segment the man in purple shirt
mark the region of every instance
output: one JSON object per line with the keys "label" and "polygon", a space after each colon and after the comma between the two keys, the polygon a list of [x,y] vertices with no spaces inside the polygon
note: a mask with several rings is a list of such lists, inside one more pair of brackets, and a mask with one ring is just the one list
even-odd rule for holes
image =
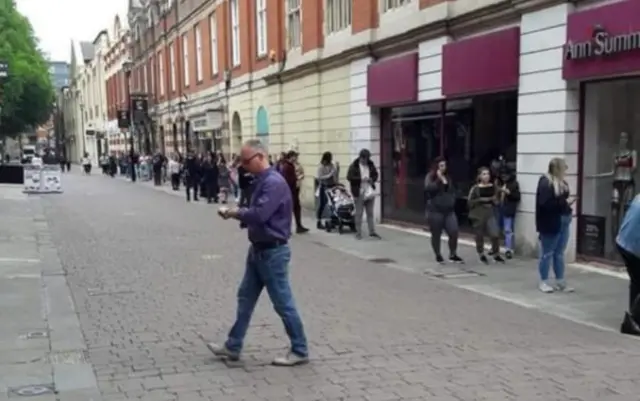
{"label": "man in purple shirt", "polygon": [[276,311],[284,323],[286,332],[291,341],[291,348],[287,355],[275,359],[272,364],[280,366],[293,366],[308,363],[308,350],[303,325],[295,304],[288,277],[288,267],[291,256],[288,240],[291,234],[292,212],[293,203],[288,185],[284,179],[269,163],[267,148],[258,140],[249,140],[243,146],[240,157],[243,167],[255,176],[249,208],[220,209],[219,213],[224,219],[233,218],[239,220],[248,230],[248,236],[251,243],[246,261],[245,272],[238,293],[238,303],[236,320],[224,345],[210,343],[206,345],[212,353],[221,358],[235,361],[239,359],[252,314],[261,292],[265,286]]}

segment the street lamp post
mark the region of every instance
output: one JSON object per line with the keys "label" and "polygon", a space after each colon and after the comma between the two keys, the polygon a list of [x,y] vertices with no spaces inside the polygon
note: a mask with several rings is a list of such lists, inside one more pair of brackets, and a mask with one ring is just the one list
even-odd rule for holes
{"label": "street lamp post", "polygon": [[[1,127],[2,119],[2,84],[4,79],[8,78],[9,74],[8,70],[9,70],[8,66],[8,62],[0,61],[0,132],[1,134],[1,130],[2,126]],[[2,153],[6,153],[5,144],[6,142],[3,136],[2,143]]]}
{"label": "street lamp post", "polygon": [[86,146],[86,141],[85,134],[86,134],[85,130],[84,109],[85,108],[83,102],[82,104],[82,100],[80,100],[79,109],[80,107],[81,115],[81,129],[82,143],[83,151],[82,158],[84,158],[86,153],[87,153]]}
{"label": "street lamp post", "polygon": [[130,79],[133,66],[133,63],[129,61],[123,63],[123,68],[125,73],[127,101],[129,118],[129,133],[130,159],[131,181],[136,183],[136,175],[134,157],[135,159],[134,143],[133,132],[134,126],[134,122],[133,120],[134,116],[132,100],[131,95],[131,88]]}

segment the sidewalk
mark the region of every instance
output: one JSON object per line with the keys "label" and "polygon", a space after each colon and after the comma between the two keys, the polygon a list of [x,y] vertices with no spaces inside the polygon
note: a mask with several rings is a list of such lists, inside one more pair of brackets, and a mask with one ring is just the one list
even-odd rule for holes
{"label": "sidewalk", "polygon": [[[38,196],[29,196],[22,193],[22,186],[0,185],[0,220],[3,224],[0,233],[0,401],[14,398],[29,397],[35,401],[71,401],[90,400],[97,401],[101,400],[92,366],[85,361],[86,347],[64,272],[53,244]],[[42,196],[65,196],[56,194]]]}
{"label": "sidewalk", "polygon": [[[379,225],[378,233],[383,237],[383,241],[366,239],[359,241],[351,234],[328,233],[315,230],[315,221],[309,217],[304,217],[304,224],[313,230],[308,234],[294,238],[312,242],[325,247],[419,276],[445,281],[451,285],[528,308],[539,310],[570,320],[606,330],[617,331],[626,307],[628,284],[625,274],[577,264],[569,264],[566,274],[567,281],[576,289],[575,293],[542,294],[537,288],[537,262],[532,259],[515,259],[503,265],[492,264],[487,266],[479,263],[474,249],[468,241],[461,240],[459,253],[466,261],[466,265],[440,265],[434,262],[428,234],[419,230],[403,229],[395,226]],[[151,182],[141,182],[156,190],[184,198],[184,191],[172,191],[168,185],[155,188]],[[443,247],[446,251],[446,242]]]}

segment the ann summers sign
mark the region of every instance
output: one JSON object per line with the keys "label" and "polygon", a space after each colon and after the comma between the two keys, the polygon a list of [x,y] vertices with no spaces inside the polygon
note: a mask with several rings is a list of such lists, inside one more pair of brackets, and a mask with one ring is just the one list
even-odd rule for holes
{"label": "ann summers sign", "polygon": [[569,41],[564,48],[565,60],[577,60],[608,56],[620,53],[635,51],[640,51],[640,31],[626,33],[624,34],[612,35],[607,32],[601,27],[594,28],[593,37],[591,41],[577,42]]}

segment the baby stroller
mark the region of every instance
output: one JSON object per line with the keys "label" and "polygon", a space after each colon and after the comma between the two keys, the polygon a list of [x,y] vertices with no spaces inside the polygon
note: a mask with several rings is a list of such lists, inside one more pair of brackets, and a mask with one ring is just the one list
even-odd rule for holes
{"label": "baby stroller", "polygon": [[335,227],[341,235],[342,234],[345,226],[349,227],[352,232],[356,232],[355,223],[355,203],[353,198],[343,185],[336,185],[326,190],[326,195],[328,200],[328,204],[330,215],[330,219],[326,222],[325,227],[326,231],[331,232]]}

